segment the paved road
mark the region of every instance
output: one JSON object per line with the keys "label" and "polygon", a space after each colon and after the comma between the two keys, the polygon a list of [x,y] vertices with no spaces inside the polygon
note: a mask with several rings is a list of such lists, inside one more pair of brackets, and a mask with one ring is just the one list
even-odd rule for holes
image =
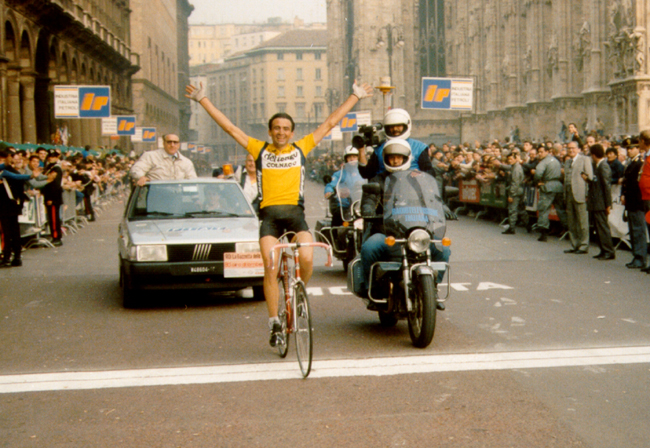
{"label": "paved road", "polygon": [[[269,446],[304,444],[309,446],[590,447],[650,447],[649,414],[650,327],[649,276],[625,269],[630,254],[622,251],[614,262],[598,262],[586,256],[562,254],[567,242],[537,243],[533,235],[502,236],[497,224],[465,218],[448,226],[453,242],[452,296],[444,313],[440,313],[434,341],[425,351],[412,348],[405,322],[390,330],[380,329],[376,315],[365,310],[360,300],[346,292],[343,269],[318,267],[310,284],[316,333],[314,370],[309,380],[300,380],[293,350],[284,362],[268,347],[265,304],[231,296],[188,293],[161,297],[161,304],[142,310],[123,310],[117,280],[116,230],[122,207],[117,203],[90,226],[67,238],[61,248],[27,250],[23,268],[0,270],[0,446],[19,447],[158,446],[162,447]],[[307,184],[308,219],[313,223],[325,213],[319,185]]]}

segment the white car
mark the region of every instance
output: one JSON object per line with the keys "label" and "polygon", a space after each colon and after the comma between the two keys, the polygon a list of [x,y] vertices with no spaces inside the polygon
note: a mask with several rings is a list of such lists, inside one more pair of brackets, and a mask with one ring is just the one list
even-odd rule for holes
{"label": "white car", "polygon": [[152,181],[142,187],[135,187],[126,206],[123,219],[120,224],[118,237],[120,278],[124,307],[136,307],[141,301],[144,291],[179,289],[205,289],[219,291],[233,291],[252,286],[255,299],[263,300],[263,265],[259,245],[259,222],[254,210],[245,197],[239,184],[233,180],[200,178],[189,180],[167,181]]}

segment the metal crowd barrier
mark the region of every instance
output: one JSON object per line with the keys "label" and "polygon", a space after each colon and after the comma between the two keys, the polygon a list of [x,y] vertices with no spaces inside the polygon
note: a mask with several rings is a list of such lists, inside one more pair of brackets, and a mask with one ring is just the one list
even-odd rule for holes
{"label": "metal crowd barrier", "polygon": [[[23,204],[22,214],[18,217],[21,237],[30,239],[23,248],[42,247],[54,247],[52,243],[44,237],[50,234],[43,197],[39,194]],[[62,226],[74,233],[88,222],[84,214],[84,205],[82,201],[77,208],[75,191],[63,191],[63,204],[61,208],[61,214]],[[95,214],[99,216],[111,203],[124,198],[127,191],[127,185],[120,184],[110,184],[101,194],[97,188],[91,198]]]}
{"label": "metal crowd barrier", "polygon": [[[502,181],[498,182],[481,183],[474,179],[472,180],[459,180],[459,195],[455,201],[462,204],[454,210],[456,213],[468,210],[470,205],[481,206],[484,208],[476,213],[475,220],[487,213],[489,208],[504,210],[508,208],[506,183]],[[629,247],[631,247],[628,225],[623,220],[624,205],[620,204],[621,185],[613,185],[611,191],[613,205],[608,218],[612,236]],[[536,216],[539,193],[537,188],[530,185],[524,185],[524,193],[526,210]],[[549,214],[549,219],[553,221],[559,221],[559,217],[553,205]],[[503,225],[506,220],[501,223]]]}

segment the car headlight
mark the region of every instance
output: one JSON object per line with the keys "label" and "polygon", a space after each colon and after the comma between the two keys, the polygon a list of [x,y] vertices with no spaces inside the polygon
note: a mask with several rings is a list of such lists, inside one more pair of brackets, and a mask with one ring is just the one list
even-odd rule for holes
{"label": "car headlight", "polygon": [[164,262],[168,260],[167,249],[166,245],[140,245],[136,247],[136,261],[141,262]]}
{"label": "car headlight", "polygon": [[431,242],[431,238],[428,232],[422,229],[416,229],[409,235],[408,240],[408,246],[410,250],[416,253],[423,253],[428,249]]}
{"label": "car headlight", "polygon": [[260,247],[259,242],[247,242],[245,243],[236,243],[235,246],[235,251],[238,253],[249,253],[260,252]]}

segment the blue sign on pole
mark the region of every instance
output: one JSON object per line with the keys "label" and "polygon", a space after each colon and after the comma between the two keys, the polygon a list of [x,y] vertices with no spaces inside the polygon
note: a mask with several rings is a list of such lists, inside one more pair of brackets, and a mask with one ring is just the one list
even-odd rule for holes
{"label": "blue sign on pole", "polygon": [[156,138],[156,128],[142,128],[142,141],[145,142],[150,142],[154,143],[157,141]]}
{"label": "blue sign on pole", "polygon": [[79,118],[107,118],[111,116],[110,86],[79,86]]}
{"label": "blue sign on pole", "polygon": [[341,132],[358,132],[358,122],[356,113],[352,112],[349,113],[341,120],[340,125]]}
{"label": "blue sign on pole", "polygon": [[122,136],[135,135],[136,131],[136,116],[117,116],[117,135]]}
{"label": "blue sign on pole", "polygon": [[451,109],[451,79],[431,78],[424,78],[422,81],[422,108],[429,109]]}
{"label": "blue sign on pole", "polygon": [[473,106],[473,79],[453,78],[422,78],[422,87],[421,108],[426,109],[451,110],[471,111]]}

